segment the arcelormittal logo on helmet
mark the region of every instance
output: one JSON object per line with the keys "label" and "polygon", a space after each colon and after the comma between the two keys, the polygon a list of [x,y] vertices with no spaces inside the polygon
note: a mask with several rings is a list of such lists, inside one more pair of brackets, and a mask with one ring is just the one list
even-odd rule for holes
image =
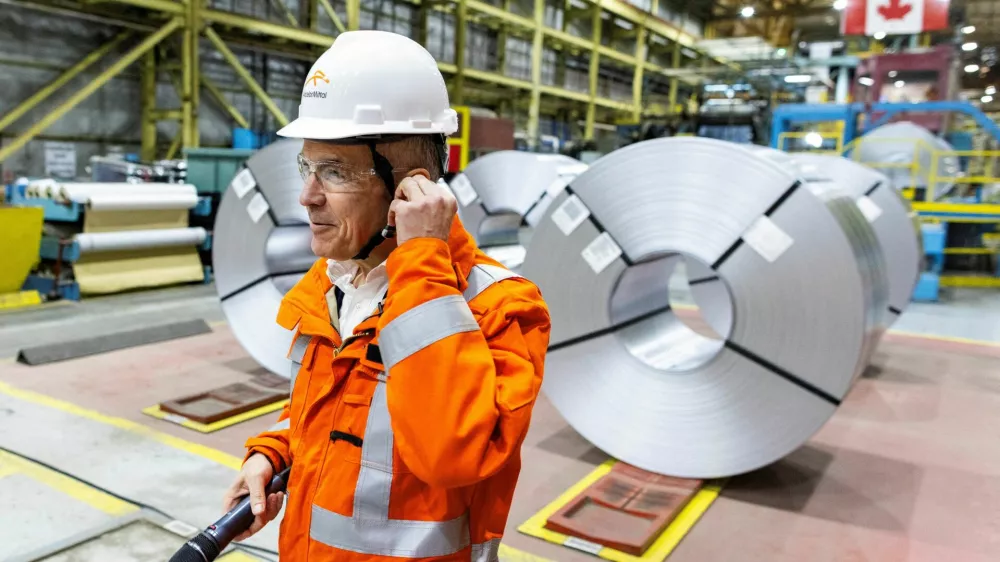
{"label": "arcelormittal logo on helmet", "polygon": [[[306,86],[312,85],[314,87],[318,87],[319,82],[330,83],[329,79],[327,78],[322,70],[316,70],[306,81]],[[322,91],[318,90],[307,90],[303,92],[303,98],[327,98],[327,93]]]}

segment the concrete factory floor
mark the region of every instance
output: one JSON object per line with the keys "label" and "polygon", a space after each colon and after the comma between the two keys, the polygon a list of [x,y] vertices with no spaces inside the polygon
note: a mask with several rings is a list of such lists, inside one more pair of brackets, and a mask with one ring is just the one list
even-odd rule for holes
{"label": "concrete factory floor", "polygon": [[[996,562],[1000,545],[1000,344],[1000,312],[1000,292],[958,291],[944,297],[944,304],[913,304],[880,346],[872,365],[830,422],[804,447],[770,467],[730,480],[717,500],[670,557],[670,561],[763,561]],[[242,459],[244,439],[272,424],[274,413],[206,435],[143,415],[140,410],[164,400],[243,380],[260,371],[228,330],[211,287],[185,287],[0,314],[0,394],[0,447],[42,462],[200,528],[220,515],[220,497]],[[132,506],[0,451],[0,560],[9,560],[101,526],[111,528],[138,515]],[[542,396],[537,405],[523,455],[523,469],[504,542],[515,549],[554,561],[592,561],[593,557],[519,534],[515,528],[602,462],[607,457],[574,432]],[[211,322],[214,333],[31,368],[12,361],[19,348],[199,317]],[[106,538],[110,545],[92,545],[86,553],[51,560],[165,560],[182,541],[144,523],[135,523],[131,535]],[[276,546],[276,525],[271,525],[250,543],[272,549]],[[105,554],[130,542],[133,552],[115,559]],[[977,344],[939,337],[984,340]]]}

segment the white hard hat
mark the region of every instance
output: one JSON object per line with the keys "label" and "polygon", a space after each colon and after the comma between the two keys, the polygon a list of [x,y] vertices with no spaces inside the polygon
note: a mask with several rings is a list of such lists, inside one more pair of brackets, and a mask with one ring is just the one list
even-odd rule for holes
{"label": "white hard hat", "polygon": [[365,30],[347,32],[338,36],[335,42],[313,65],[304,84],[298,118],[276,133],[284,137],[324,140],[343,139],[371,135],[452,134],[458,129],[456,112],[450,107],[446,86],[435,60],[424,47],[406,36],[382,31]]}

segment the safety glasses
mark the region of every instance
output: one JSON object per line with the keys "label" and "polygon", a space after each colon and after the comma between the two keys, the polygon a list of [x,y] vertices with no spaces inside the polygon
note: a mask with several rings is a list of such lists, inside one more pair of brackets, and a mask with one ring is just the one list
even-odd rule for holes
{"label": "safety glasses", "polygon": [[323,161],[313,162],[300,153],[297,157],[298,168],[303,181],[307,181],[310,175],[315,174],[320,183],[325,190],[331,192],[358,192],[365,191],[364,180],[377,174],[374,169],[353,167],[342,162],[336,161]]}

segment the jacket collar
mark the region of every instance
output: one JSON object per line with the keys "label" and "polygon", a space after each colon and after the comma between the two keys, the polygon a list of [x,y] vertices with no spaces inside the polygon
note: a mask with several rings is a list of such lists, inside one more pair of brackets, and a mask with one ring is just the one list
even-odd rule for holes
{"label": "jacket collar", "polygon": [[[283,298],[280,306],[277,320],[279,325],[291,331],[298,325],[301,333],[312,335],[322,335],[336,341],[340,340],[339,334],[333,329],[326,301],[326,294],[334,287],[327,273],[328,260],[320,257],[293,288],[289,290]],[[473,238],[466,230],[456,215],[447,241],[453,266],[457,275],[459,291],[464,291],[467,286],[467,277],[476,263],[477,247]],[[362,330],[372,321],[371,316],[357,326],[356,330]]]}

